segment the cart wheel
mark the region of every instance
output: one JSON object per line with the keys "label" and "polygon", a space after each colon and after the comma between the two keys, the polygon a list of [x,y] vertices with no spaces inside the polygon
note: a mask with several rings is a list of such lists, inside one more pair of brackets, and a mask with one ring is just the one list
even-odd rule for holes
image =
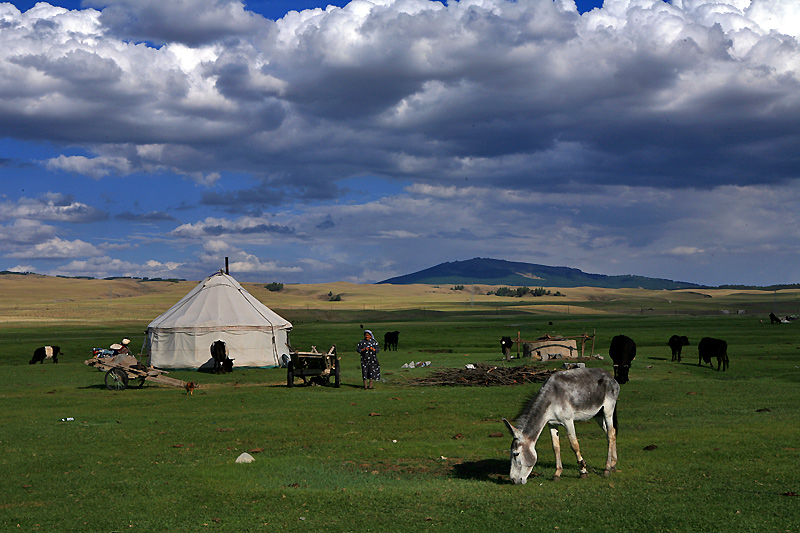
{"label": "cart wheel", "polygon": [[117,368],[112,368],[105,374],[105,384],[107,389],[119,391],[123,390],[127,387],[128,381],[128,377],[124,370]]}
{"label": "cart wheel", "polygon": [[294,363],[290,362],[287,365],[287,386],[291,388],[294,384],[294,373],[293,364]]}
{"label": "cart wheel", "polygon": [[143,387],[146,380],[146,378],[144,377],[138,377],[137,380],[136,388],[140,388],[141,389]]}
{"label": "cart wheel", "polygon": [[336,388],[340,388],[340,362],[338,358],[334,358],[334,387]]}

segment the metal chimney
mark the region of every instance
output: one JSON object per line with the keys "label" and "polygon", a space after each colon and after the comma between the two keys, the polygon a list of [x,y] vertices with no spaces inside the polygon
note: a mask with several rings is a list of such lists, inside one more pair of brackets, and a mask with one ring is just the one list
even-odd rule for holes
{"label": "metal chimney", "polygon": [[228,275],[229,273],[229,259],[226,255],[225,260],[225,274]]}

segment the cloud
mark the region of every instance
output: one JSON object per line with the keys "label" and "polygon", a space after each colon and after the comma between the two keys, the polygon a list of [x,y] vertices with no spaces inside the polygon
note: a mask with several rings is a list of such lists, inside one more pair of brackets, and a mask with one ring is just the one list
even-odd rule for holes
{"label": "cloud", "polygon": [[99,256],[84,260],[75,260],[56,268],[41,273],[50,275],[73,276],[88,276],[102,278],[116,276],[139,277],[179,277],[174,274],[182,265],[176,262],[168,262],[164,263],[156,260],[148,260],[143,263],[136,263],[106,256]]}
{"label": "cloud", "polygon": [[96,255],[98,254],[97,249],[91,244],[78,239],[70,241],[55,237],[44,242],[36,244],[25,249],[4,254],[6,257],[28,259],[60,259]]}
{"label": "cloud", "polygon": [[[138,222],[169,223],[171,209],[182,209],[173,231],[147,237],[149,246],[178,247],[197,261],[175,261],[184,272],[204,274],[224,253],[237,254],[243,273],[278,272],[295,281],[371,280],[414,271],[440,262],[479,256],[554,263],[607,274],[651,273],[706,283],[724,269],[734,277],[767,271],[747,251],[785,265],[797,264],[797,206],[800,169],[800,7],[795,0],[607,0],[602,8],[580,15],[571,1],[503,1],[356,0],[346,6],[293,12],[274,22],[249,12],[241,2],[206,0],[175,2],[100,0],[88,3],[98,9],[66,10],[41,3],[24,14],[8,3],[0,9],[0,137],[55,150],[37,158],[52,178],[77,191],[89,176],[97,193],[148,190],[147,209],[129,209],[113,218],[115,227]],[[129,235],[87,238],[71,223],[106,220],[109,214],[66,196],[0,201],[0,241],[6,254],[86,253],[72,268],[112,268],[98,252],[131,240]],[[144,175],[163,180],[163,197],[152,198],[153,186],[137,187]],[[145,271],[138,258],[114,271]],[[365,195],[347,185],[375,179]],[[782,266],[780,276],[800,275],[800,267]],[[16,172],[17,154],[0,164]]]}
{"label": "cloud", "polygon": [[171,42],[178,42],[193,46],[200,45],[230,38],[237,38],[266,28],[268,22],[257,14],[246,11],[242,2],[229,0],[184,0],[180,2],[165,2],[161,0],[88,0],[83,4],[102,9],[100,21],[122,40],[149,41],[159,44]]}
{"label": "cloud", "polygon": [[51,225],[44,224],[36,220],[16,219],[11,224],[5,225],[0,225],[0,241],[4,246],[5,251],[21,249],[26,246],[44,241],[52,238],[56,233],[56,228]]}
{"label": "cloud", "polygon": [[75,201],[72,195],[51,192],[45,194],[40,198],[33,199],[29,198],[22,198],[15,202],[0,202],[0,220],[18,218],[23,219],[83,223],[101,221],[109,218],[107,213],[84,203]]}
{"label": "cloud", "polygon": [[[800,95],[798,25],[792,25],[800,10],[792,0],[716,3],[619,0],[579,16],[571,2],[454,2],[446,5],[425,0],[352,2],[345,7],[291,13],[274,22],[246,10],[241,2],[221,0],[174,2],[112,0],[90,3],[101,10],[72,11],[41,7],[22,14],[7,8],[6,28],[0,37],[0,134],[77,143],[97,156],[62,155],[47,161],[48,168],[100,177],[157,169],[178,173],[207,186],[218,182],[221,170],[282,178],[308,193],[360,172],[421,182],[469,180],[515,188],[562,187],[569,183],[644,184],[657,180],[665,186],[777,183],[797,177]],[[216,205],[238,201],[235,194],[207,196]],[[164,44],[158,48],[135,43],[138,39]]]}
{"label": "cloud", "polygon": [[242,217],[236,220],[232,220],[208,217],[204,221],[193,224],[183,224],[170,233],[171,237],[182,238],[191,238],[213,236],[229,236],[233,237],[250,235],[255,236],[294,236],[296,232],[292,227],[272,223],[261,217]]}
{"label": "cloud", "polygon": [[86,175],[95,179],[99,179],[112,174],[125,175],[129,174],[133,171],[133,167],[127,159],[123,158],[102,157],[88,158],[84,156],[67,156],[61,155],[56,158],[51,159],[44,162],[44,166],[50,170],[58,171],[58,170]]}
{"label": "cloud", "polygon": [[134,213],[127,211],[115,215],[115,219],[141,223],[157,223],[177,220],[171,215],[164,212],[152,211],[148,213]]}

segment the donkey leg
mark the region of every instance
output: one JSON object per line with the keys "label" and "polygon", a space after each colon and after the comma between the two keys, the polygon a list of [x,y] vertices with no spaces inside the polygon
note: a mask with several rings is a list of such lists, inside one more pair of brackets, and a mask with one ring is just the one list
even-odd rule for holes
{"label": "donkey leg", "polygon": [[560,444],[558,429],[554,427],[551,427],[550,430],[553,449],[555,457],[556,465],[556,470],[553,477],[553,481],[560,481],[563,468],[561,457]]}
{"label": "donkey leg", "polygon": [[575,454],[579,468],[580,476],[583,479],[588,478],[588,467],[580,452],[580,448],[572,421],[569,421],[564,424],[566,428],[571,447]]}
{"label": "donkey leg", "polygon": [[607,477],[612,473],[616,471],[617,456],[616,443],[616,430],[613,425],[613,415],[608,417],[602,416],[595,417],[595,420],[607,435],[608,445],[608,450],[607,459],[603,475]]}

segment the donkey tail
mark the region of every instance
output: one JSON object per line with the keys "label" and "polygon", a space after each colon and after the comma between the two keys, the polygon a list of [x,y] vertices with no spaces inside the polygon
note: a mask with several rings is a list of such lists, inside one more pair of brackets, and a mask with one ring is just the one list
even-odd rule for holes
{"label": "donkey tail", "polygon": [[619,432],[618,420],[617,415],[617,408],[615,404],[614,409],[612,416],[612,421],[616,434],[620,433]]}

